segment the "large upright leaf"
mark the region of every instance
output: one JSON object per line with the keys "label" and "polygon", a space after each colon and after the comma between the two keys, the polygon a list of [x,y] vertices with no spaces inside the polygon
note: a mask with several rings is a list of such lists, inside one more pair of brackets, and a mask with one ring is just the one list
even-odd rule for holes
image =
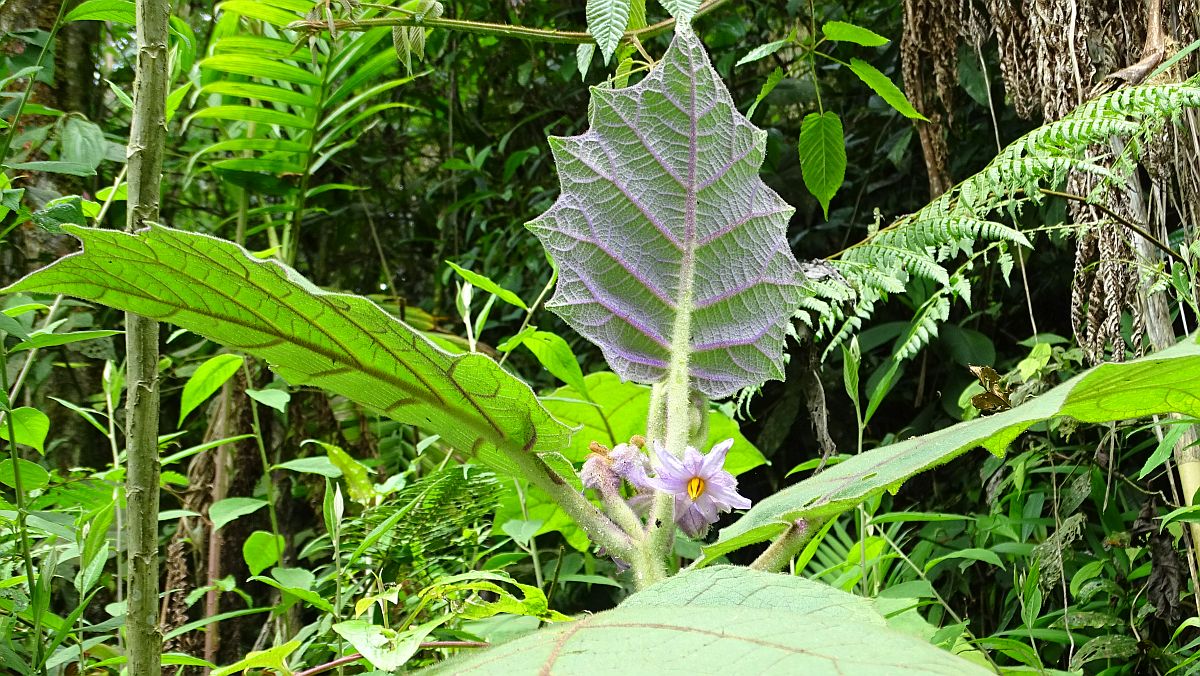
{"label": "large upright leaf", "polygon": [[133,234],[68,226],[64,229],[81,239],[86,248],[22,279],[5,290],[70,295],[169,322],[267,360],[276,372],[292,384],[312,384],[345,396],[401,422],[410,423],[440,434],[442,439],[499,471],[516,473],[510,454],[559,450],[569,443],[570,430],[546,413],[528,387],[502,370],[494,361],[480,354],[450,355],[364,298],[321,291],[291,269],[274,262],[255,260],[242,247],[218,239],[157,226]]}
{"label": "large upright leaf", "polygon": [[1001,413],[968,421],[942,430],[862,453],[830,468],[815,477],[789,487],[755,504],[753,508],[730,526],[721,530],[718,541],[704,550],[707,561],[730,551],[775,537],[797,518],[823,518],[833,516],[884,490],[896,491],[906,479],[942,464],[980,445],[997,455],[1004,453],[1010,443],[1031,425],[1058,416],[1068,416],[1085,423],[1114,421],[1172,412],[1200,416],[1200,346],[1197,334],[1162,352],[1130,362],[1098,366],[1016,408]]}
{"label": "large upright leaf", "polygon": [[563,194],[547,212],[529,224],[560,268],[556,292],[547,306],[602,349],[611,368],[624,378],[650,384],[664,377],[678,329],[691,352],[690,369],[694,385],[713,399],[782,375],[782,347],[789,319],[798,302],[798,265],[784,236],[792,208],[762,182],[757,173],[764,157],[766,135],[740,114],[690,26],[679,22],[674,41],[654,70],[638,85],[621,89],[593,89],[589,130],[581,136],[550,139]]}
{"label": "large upright leaf", "polygon": [[429,672],[455,674],[495,673],[542,674],[687,674],[694,676],[737,674],[923,674],[968,675],[993,673],[909,635],[889,628],[871,601],[804,578],[759,572],[743,568],[724,566],[684,572],[629,597],[619,608],[557,625],[494,647],[440,664]]}

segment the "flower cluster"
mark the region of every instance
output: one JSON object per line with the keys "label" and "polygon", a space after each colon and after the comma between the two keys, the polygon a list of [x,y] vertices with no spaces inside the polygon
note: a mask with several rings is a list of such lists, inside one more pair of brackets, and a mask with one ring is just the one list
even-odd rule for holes
{"label": "flower cluster", "polygon": [[688,445],[682,458],[675,458],[658,440],[653,443],[653,460],[642,451],[646,440],[635,436],[629,443],[619,444],[610,451],[594,442],[580,475],[585,487],[594,489],[609,497],[618,495],[621,481],[625,481],[638,492],[628,502],[636,511],[645,512],[655,492],[665,493],[673,497],[675,523],[689,536],[695,537],[704,533],[710,525],[717,521],[720,513],[749,508],[752,502],[737,493],[737,479],[722,467],[734,440],[729,439],[717,444],[706,454],[702,454],[695,448]]}

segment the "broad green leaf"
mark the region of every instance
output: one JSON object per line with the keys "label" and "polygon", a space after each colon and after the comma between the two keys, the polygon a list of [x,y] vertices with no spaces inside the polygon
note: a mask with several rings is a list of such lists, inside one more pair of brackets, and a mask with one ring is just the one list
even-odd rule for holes
{"label": "broad green leaf", "polygon": [[929,121],[915,109],[900,89],[885,75],[873,66],[857,58],[851,58],[850,67],[853,72],[893,108],[908,118]]}
{"label": "broad green leaf", "polygon": [[521,344],[532,352],[541,364],[554,376],[576,390],[586,395],[587,388],[579,362],[565,339],[555,333],[535,330],[521,335]]}
{"label": "broad green leaf", "polygon": [[245,357],[237,354],[220,354],[206,361],[195,370],[183,388],[180,405],[179,424],[181,425],[189,413],[203,403],[243,366]]}
{"label": "broad green leaf", "polygon": [[961,423],[939,431],[861,453],[825,470],[820,475],[786,488],[754,505],[751,510],[730,526],[721,530],[717,542],[705,548],[705,560],[710,561],[728,552],[775,537],[797,518],[822,519],[834,516],[883,491],[896,492],[906,479],[945,463],[981,445],[998,456],[1029,426],[1054,417],[1069,416],[1082,423],[1109,422],[1172,412],[1200,416],[1200,347],[1197,333],[1174,346],[1153,355],[1129,362],[1100,365],[1011,410]]}
{"label": "broad green leaf", "polygon": [[[543,399],[543,403],[558,420],[582,427],[573,437],[571,443],[561,451],[572,462],[583,462],[587,456],[589,443],[596,441],[610,448],[619,443],[627,443],[634,434],[645,435],[650,399],[650,387],[622,381],[612,372],[598,372],[585,376],[590,404],[578,390],[571,387],[562,387]],[[760,451],[742,435],[736,422],[719,411],[709,410],[708,435],[703,451],[723,440],[733,438],[734,444],[727,457],[725,468],[736,476],[766,462]]]}
{"label": "broad green leaf", "polygon": [[672,350],[689,350],[692,384],[709,398],[720,398],[770,378],[781,378],[783,341],[799,297],[799,267],[785,237],[792,208],[760,180],[758,170],[765,156],[766,135],[738,112],[698,38],[677,14],[676,38],[654,70],[636,86],[619,89],[593,88],[588,131],[580,136],[550,139],[563,193],[549,210],[528,224],[560,269],[555,295],[546,305],[602,350],[610,367],[625,379],[651,384],[664,378]]}
{"label": "broad green leaf", "polygon": [[[15,432],[15,442],[33,448],[43,455],[45,454],[44,443],[49,430],[49,417],[38,409],[27,407],[20,407],[10,411],[11,422]],[[0,424],[0,439],[11,441],[9,434],[9,420],[3,420]]]}
{"label": "broad green leaf", "polygon": [[400,631],[372,624],[364,620],[352,620],[333,624],[333,630],[348,642],[377,669],[390,672],[399,669],[416,653],[425,637],[449,618],[444,617]]}
{"label": "broad green leaf", "polygon": [[112,21],[129,25],[134,25],[136,17],[134,3],[130,0],[87,0],[76,6],[63,17],[63,23],[87,20]]}
{"label": "broad green leaf", "polygon": [[[21,489],[26,493],[45,488],[49,485],[50,475],[44,468],[33,462],[18,458],[17,465],[21,482]],[[16,489],[17,475],[13,468],[12,459],[6,458],[0,462],[0,483]]]}
{"label": "broad green leaf", "polygon": [[257,402],[274,409],[282,413],[286,412],[286,407],[290,400],[291,396],[288,392],[276,389],[260,390],[247,389],[246,394]]}
{"label": "broad green leaf", "polygon": [[431,674],[536,673],[649,674],[677,673],[698,676],[734,674],[988,674],[992,672],[912,636],[890,628],[870,599],[858,597],[801,577],[764,573],[728,565],[684,572],[629,597],[616,609],[588,616],[571,623],[555,625],[478,652],[469,653],[433,667]]}
{"label": "broad green leaf", "polygon": [[502,287],[486,276],[461,267],[447,260],[448,265],[461,277],[475,287],[493,294],[502,300],[524,310],[528,310],[527,306],[521,298],[511,291]]}
{"label": "broad green leaf", "polygon": [[840,118],[833,112],[827,111],[823,113],[809,113],[803,121],[798,143],[798,151],[805,185],[820,203],[827,220],[830,201],[844,182],[846,165],[846,155],[843,128]]}
{"label": "broad green leaf", "polygon": [[251,575],[257,575],[277,562],[279,553],[285,548],[284,538],[262,530],[252,533],[244,542],[242,548],[243,556]]}
{"label": "broad green leaf", "polygon": [[31,218],[37,226],[51,233],[58,234],[62,232],[62,226],[70,224],[77,225],[87,225],[87,217],[84,211],[84,201],[78,196],[69,196],[53,200],[40,209],[31,214]]}
{"label": "broad green leaf", "polygon": [[888,43],[888,39],[868,29],[849,23],[838,21],[829,21],[822,26],[822,32],[827,39],[834,41],[849,42],[868,47],[882,46]]}
{"label": "broad green leaf", "polygon": [[512,455],[555,451],[568,445],[571,431],[540,406],[532,391],[483,354],[450,355],[364,298],[321,291],[294,271],[273,261],[258,261],[242,248],[213,238],[155,226],[135,234],[69,227],[67,231],[84,241],[85,252],[66,257],[5,290],[69,294],[166,321],[268,361],[284,380],[293,385],[309,384],[330,390],[399,421],[423,427],[461,451],[474,454],[483,464],[507,474],[517,474]]}
{"label": "broad green leaf", "polygon": [[739,66],[756,61],[771,55],[792,42],[792,36],[788,38],[775,41],[761,45],[753,49],[738,61],[734,66]]}
{"label": "broad green leaf", "polygon": [[75,163],[95,169],[105,157],[107,144],[103,132],[99,126],[92,122],[76,116],[70,116],[65,119],[60,139],[60,160]]}
{"label": "broad green leaf", "polygon": [[266,506],[267,501],[255,498],[234,497],[223,499],[209,506],[209,518],[213,525],[214,532],[230,522],[238,518],[252,513]]}
{"label": "broad green leaf", "polygon": [[596,45],[589,43],[583,43],[577,46],[576,53],[576,64],[580,74],[581,81],[586,81],[587,76],[595,50]]}
{"label": "broad green leaf", "polygon": [[594,37],[603,55],[605,65],[609,62],[615,52],[626,29],[630,13],[630,0],[587,0],[585,11],[588,32]]}
{"label": "broad green leaf", "polygon": [[28,331],[24,326],[7,314],[0,312],[0,333],[8,335],[0,335],[0,339],[4,338],[8,336],[13,336],[21,340],[26,340],[30,337]]}

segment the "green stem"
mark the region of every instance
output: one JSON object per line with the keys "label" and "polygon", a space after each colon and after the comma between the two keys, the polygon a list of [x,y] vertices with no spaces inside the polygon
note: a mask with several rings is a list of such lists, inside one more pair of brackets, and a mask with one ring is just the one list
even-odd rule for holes
{"label": "green stem", "polygon": [[[17,534],[20,540],[21,552],[30,599],[34,597],[35,582],[32,552],[26,520],[27,514],[22,476],[19,465],[19,452],[17,448],[15,426],[10,410],[11,401],[7,401],[8,385],[7,370],[8,352],[4,342],[5,336],[0,337],[0,391],[5,397],[5,421],[7,426],[9,453],[13,471],[13,483],[17,513]],[[33,664],[39,665],[39,671],[44,674],[45,670],[41,657],[42,645],[40,621],[42,612],[37,611],[31,636]]]}
{"label": "green stem", "polygon": [[[334,21],[331,28],[340,31],[366,31],[378,26],[418,26],[506,38],[526,39],[555,44],[594,44],[595,40],[589,33],[583,32],[533,28],[524,26],[455,19],[424,17],[419,19],[411,15]],[[668,19],[652,25],[626,32],[622,38],[624,42],[652,37],[672,29],[675,24],[675,19]],[[321,18],[291,23],[288,28],[322,31],[330,29],[330,23]],[[708,0],[695,11],[693,20],[702,16],[725,4],[729,0]]]}
{"label": "green stem", "polygon": [[[268,505],[268,512],[271,525],[274,543],[279,564],[283,565],[283,551],[279,542],[281,534],[278,523],[275,503],[276,499],[271,470],[271,464],[268,458],[263,438],[259,415],[257,409],[257,402],[251,398],[249,403],[252,416],[253,430],[263,469],[263,476],[266,486]],[[247,365],[243,362],[242,367],[248,385],[254,382]]]}
{"label": "green stem", "polygon": [[770,572],[776,572],[780,571],[791,562],[794,557],[808,544],[823,525],[823,520],[809,520],[801,518],[796,520],[758,557],[748,566],[752,569]]}

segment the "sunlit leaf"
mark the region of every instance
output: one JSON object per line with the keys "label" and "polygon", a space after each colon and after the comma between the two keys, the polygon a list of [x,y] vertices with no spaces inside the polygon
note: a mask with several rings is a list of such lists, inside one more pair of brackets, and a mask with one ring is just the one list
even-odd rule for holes
{"label": "sunlit leaf", "polygon": [[616,609],[583,617],[575,622],[560,624],[439,664],[429,672],[435,674],[553,673],[626,674],[924,674],[985,675],[992,672],[912,636],[890,628],[871,601],[798,576],[768,574],[730,565],[684,572],[629,597]]}
{"label": "sunlit leaf", "polygon": [[268,361],[289,385],[310,384],[323,387],[403,422],[415,424],[440,435],[444,441],[499,471],[516,474],[513,454],[556,451],[569,443],[570,430],[542,409],[532,391],[483,354],[450,355],[364,298],[322,291],[290,269],[272,261],[255,260],[241,247],[209,237],[155,226],[133,234],[71,227],[69,232],[83,240],[85,251],[65,258],[9,287],[6,292],[31,291],[72,295],[169,322]]}
{"label": "sunlit leaf", "polygon": [[[44,442],[48,433],[50,424],[49,417],[44,413],[37,409],[29,407],[22,407],[11,410],[8,414],[15,432],[15,442],[33,448],[43,455],[45,454]],[[9,434],[9,420],[4,420],[0,425],[0,439],[11,441]]]}
{"label": "sunlit leaf", "polygon": [[915,109],[900,89],[885,75],[873,66],[857,58],[852,58],[850,64],[850,69],[893,108],[908,118],[929,121]]}
{"label": "sunlit leaf", "polygon": [[827,518],[853,507],[868,497],[887,490],[896,491],[908,478],[947,462],[972,449],[982,446],[999,456],[1030,425],[1058,416],[1069,416],[1083,423],[1109,422],[1172,412],[1200,416],[1200,403],[1196,383],[1200,382],[1200,345],[1195,334],[1175,346],[1144,358],[1123,363],[1103,364],[1081,374],[1026,403],[1006,411],[955,425],[949,428],[858,454],[807,480],[784,489],[759,502],[731,526],[721,530],[717,542],[704,549],[707,561],[736,549],[773,538],[799,518]]}
{"label": "sunlit leaf", "polygon": [[822,32],[827,39],[835,41],[849,42],[868,47],[882,46],[888,43],[888,39],[868,29],[850,23],[838,21],[829,21],[822,26]]}
{"label": "sunlit leaf", "polygon": [[238,518],[252,513],[266,506],[267,501],[255,498],[234,497],[223,499],[209,506],[209,518],[212,522],[214,531],[219,529],[230,522]]}
{"label": "sunlit leaf", "polygon": [[587,0],[586,7],[586,18],[588,31],[595,39],[607,64],[615,52],[626,29],[630,12],[630,0]]}

